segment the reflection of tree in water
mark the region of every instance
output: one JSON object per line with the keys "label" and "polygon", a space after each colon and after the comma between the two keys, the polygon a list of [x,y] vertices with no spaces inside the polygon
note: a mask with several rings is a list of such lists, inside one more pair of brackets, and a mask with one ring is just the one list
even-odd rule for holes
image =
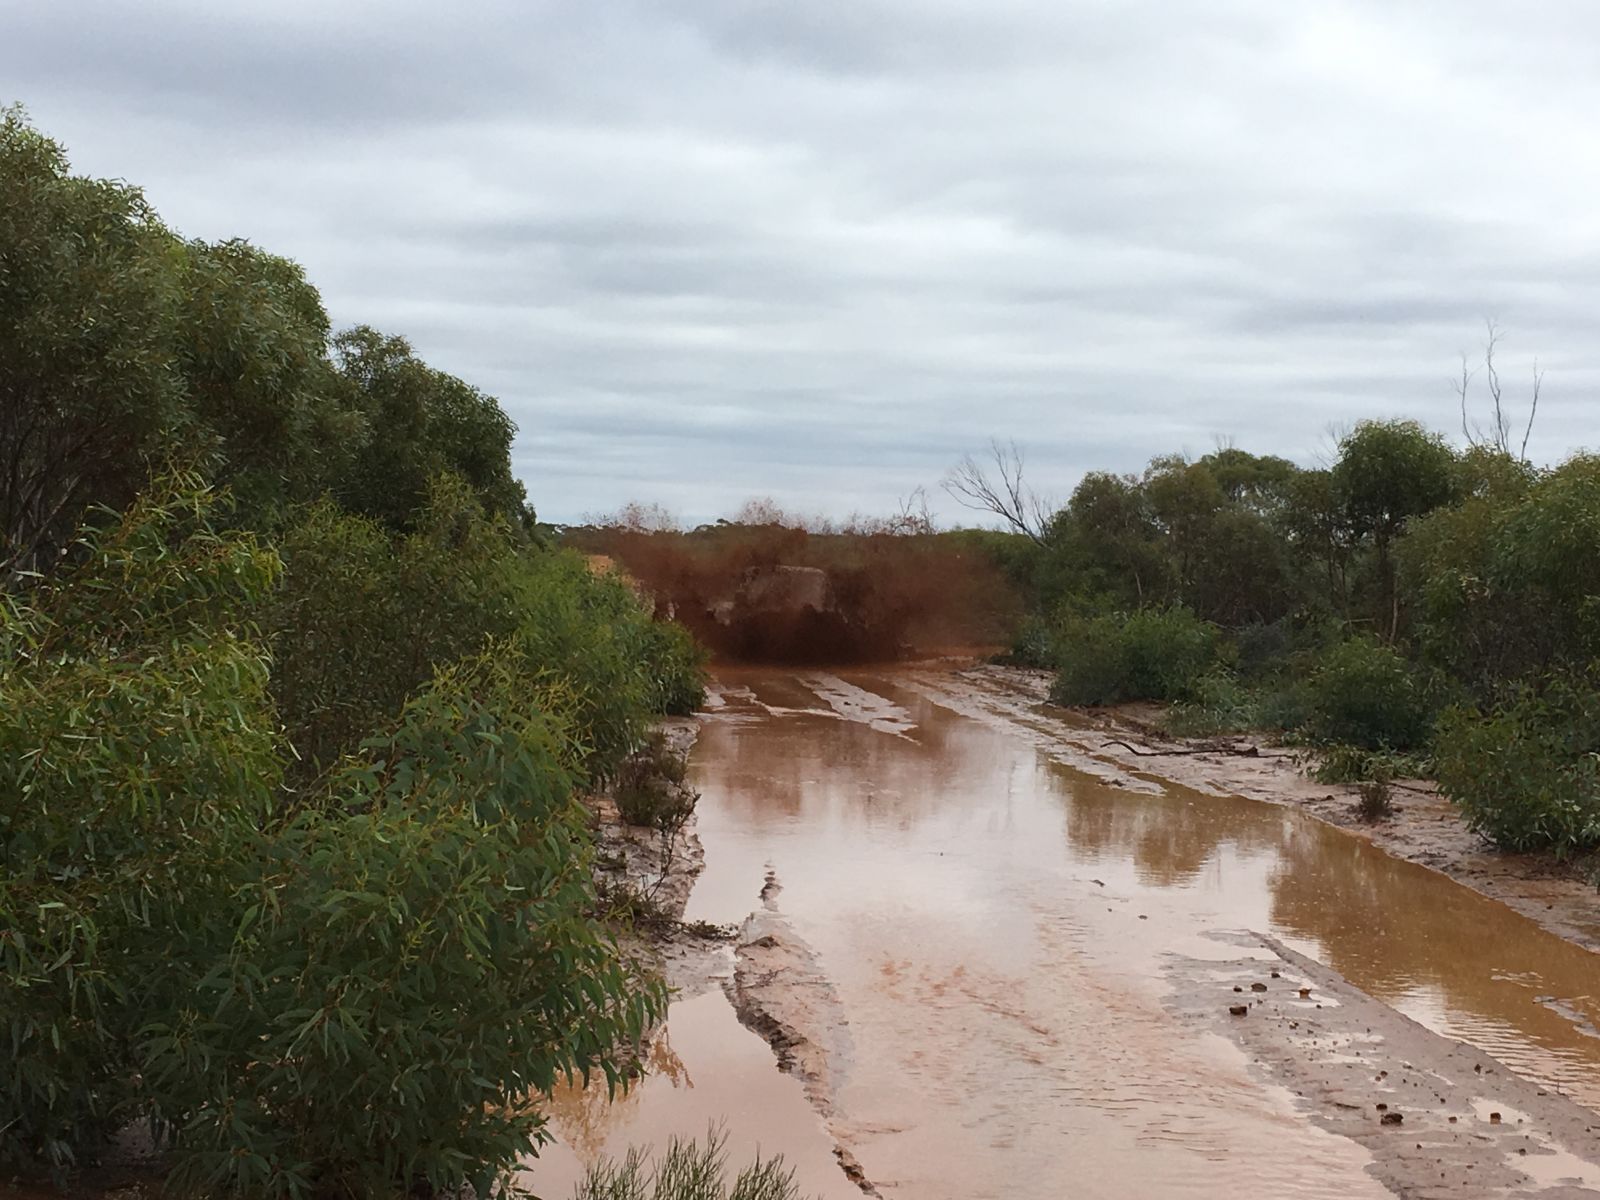
{"label": "reflection of tree in water", "polygon": [[[551,1126],[560,1138],[585,1163],[594,1162],[603,1153],[611,1131],[625,1112],[637,1105],[643,1080],[636,1080],[625,1090],[610,1091],[603,1075],[595,1074],[585,1086],[581,1078],[571,1078],[553,1088],[543,1108]],[[646,1076],[662,1076],[675,1088],[692,1088],[694,1084],[684,1063],[671,1046],[667,1028],[663,1027],[646,1049],[643,1060]]]}
{"label": "reflection of tree in water", "polygon": [[1422,867],[1384,854],[1360,839],[1306,821],[1290,828],[1280,847],[1281,860],[1271,879],[1273,921],[1277,927],[1320,944],[1324,960],[1358,987],[1389,1000],[1415,988],[1435,988],[1454,1011],[1507,1024],[1536,1041],[1563,1049],[1600,1067],[1600,1039],[1585,1036],[1560,1013],[1533,1000],[1534,993],[1558,996],[1600,1025],[1600,974],[1593,954],[1544,931],[1510,909]]}
{"label": "reflection of tree in water", "polygon": [[1130,860],[1141,883],[1164,888],[1193,883],[1225,842],[1246,853],[1274,850],[1283,836],[1284,814],[1263,805],[1205,796],[1178,788],[1156,795],[1131,792],[1101,783],[1040,755],[1041,767],[1054,777],[1065,800],[1067,835],[1075,853],[1087,858]]}

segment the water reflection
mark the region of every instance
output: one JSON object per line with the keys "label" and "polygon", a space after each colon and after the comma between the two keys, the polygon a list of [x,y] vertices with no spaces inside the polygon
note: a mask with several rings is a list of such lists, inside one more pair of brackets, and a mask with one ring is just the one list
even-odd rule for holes
{"label": "water reflection", "polygon": [[[781,908],[817,951],[849,1019],[852,1050],[826,1135],[849,1147],[888,1194],[927,1197],[1171,1194],[1234,1195],[1269,1176],[1279,1196],[1376,1195],[1360,1147],[1309,1127],[1287,1097],[1263,1089],[1229,1045],[1194,1043],[1164,1008],[1167,953],[1217,953],[1208,931],[1251,928],[1277,934],[1438,1030],[1473,1041],[1550,1085],[1600,1105],[1600,1042],[1562,1012],[1600,1024],[1596,958],[1463,887],[1287,809],[1171,788],[1152,795],[1115,788],[1065,767],[1005,724],[962,717],[881,674],[853,673],[811,686],[794,675],[752,673],[725,678],[725,703],[705,726],[692,764],[708,865],[690,900],[689,916],[735,922],[751,909],[768,869],[782,882]],[[683,1086],[628,1100],[630,1129],[666,1128],[668,1116],[705,1107]],[[726,1073],[712,1037],[681,1035],[674,1013],[673,1043],[701,1090]],[[587,1149],[619,1143],[612,1111],[583,1103],[567,1137]],[[764,1074],[740,1076],[738,1120],[756,1120],[774,1074],[767,1054]],[[863,688],[904,714],[875,726],[836,701]],[[786,1148],[779,1125],[762,1118],[768,1148]]]}
{"label": "water reflection", "polygon": [[1463,1038],[1591,1105],[1600,1105],[1600,964],[1594,954],[1564,941],[1508,908],[1421,866],[1385,855],[1370,844],[1298,813],[1243,799],[1209,797],[1172,786],[1163,796],[1135,795],[1100,785],[1041,758],[1064,803],[1072,857],[1087,862],[1131,862],[1140,884],[1158,888],[1205,888],[1217,894],[1214,907],[1234,913],[1244,925],[1255,908],[1253,874],[1235,871],[1223,880],[1218,866],[1250,859],[1267,862],[1267,931],[1288,938],[1371,994],[1389,1001],[1441,1032]]}

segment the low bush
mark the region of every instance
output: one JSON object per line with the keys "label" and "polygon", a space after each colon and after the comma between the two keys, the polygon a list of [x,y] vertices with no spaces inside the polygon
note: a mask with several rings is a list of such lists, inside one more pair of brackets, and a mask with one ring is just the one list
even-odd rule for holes
{"label": "low bush", "polygon": [[1315,764],[1310,775],[1321,784],[1358,784],[1377,779],[1418,778],[1426,776],[1433,771],[1432,759],[1425,755],[1366,749],[1362,747],[1336,744],[1316,747]]}
{"label": "low bush", "polygon": [[1426,744],[1433,716],[1432,702],[1414,669],[1397,650],[1370,637],[1356,637],[1333,647],[1320,658],[1308,681],[1307,694],[1310,710],[1304,731],[1314,741],[1349,745],[1370,750],[1407,750]]}
{"label": "low bush", "polygon": [[1460,806],[1470,824],[1502,848],[1515,851],[1548,849],[1564,856],[1600,847],[1600,705],[1594,704],[1595,684],[1587,679],[1563,679],[1541,692],[1530,690],[1488,712],[1460,706],[1447,711],[1441,719],[1435,745],[1437,774],[1441,790]]}
{"label": "low bush", "polygon": [[1057,651],[1060,670],[1051,695],[1053,702],[1069,705],[1095,705],[1134,700],[1184,701],[1192,697],[1201,679],[1218,664],[1224,649],[1219,629],[1181,608],[1163,610],[1142,610],[1123,616],[1066,619],[1057,633]]}
{"label": "low bush", "polygon": [[1291,678],[1274,685],[1263,688],[1257,698],[1256,713],[1259,728],[1284,733],[1289,733],[1303,729],[1312,717],[1312,703],[1309,687],[1305,680]]}
{"label": "low bush", "polygon": [[448,476],[433,481],[411,532],[402,535],[326,503],[307,508],[284,536],[285,581],[268,612],[274,656],[273,693],[307,778],[327,769],[377,727],[394,720],[407,700],[438,668],[476,654],[491,640],[511,645],[549,681],[559,681],[575,752],[587,777],[602,778],[638,743],[650,714],[691,712],[703,701],[703,653],[682,627],[656,622],[622,581],[593,574],[579,554],[528,546],[503,519],[490,516],[465,482]]}
{"label": "low bush", "polygon": [[592,1165],[573,1195],[573,1200],[800,1200],[793,1169],[786,1167],[781,1156],[756,1161],[729,1178],[724,1135],[714,1130],[702,1142],[675,1138],[654,1164],[647,1153],[633,1148],[620,1160],[606,1159]]}
{"label": "low bush", "polygon": [[1388,779],[1380,776],[1361,782],[1358,786],[1357,814],[1363,821],[1374,822],[1393,816],[1392,792]]}
{"label": "low bush", "polygon": [[1056,664],[1056,643],[1055,632],[1049,622],[1036,615],[1028,615],[1020,621],[1004,654],[1000,655],[1000,661],[1008,665],[1040,669],[1053,668]]}
{"label": "low bush", "polygon": [[651,620],[639,623],[641,643],[639,657],[649,670],[649,702],[651,712],[674,716],[690,716],[705,703],[705,676],[706,654],[686,628],[673,622]]}
{"label": "low bush", "polygon": [[1215,670],[1203,676],[1192,687],[1189,699],[1174,706],[1166,715],[1166,725],[1171,732],[1179,736],[1205,736],[1242,732],[1261,727],[1260,698],[1241,684],[1235,676],[1225,671]]}
{"label": "low bush", "polygon": [[683,758],[672,750],[659,732],[652,732],[641,748],[622,762],[617,772],[613,790],[618,809],[625,822],[631,825],[650,828],[669,836],[682,827],[693,810],[698,797],[684,786],[686,764]]}

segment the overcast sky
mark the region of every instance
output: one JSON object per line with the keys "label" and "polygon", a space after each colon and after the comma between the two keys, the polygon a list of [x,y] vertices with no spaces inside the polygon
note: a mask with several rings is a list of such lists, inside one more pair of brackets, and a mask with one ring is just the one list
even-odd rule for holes
{"label": "overcast sky", "polygon": [[1018,440],[1040,488],[1064,496],[1086,469],[1137,470],[1156,452],[1205,453],[1219,440],[1313,462],[1335,423],[1397,413],[1459,431],[1450,377],[1492,316],[1507,332],[1500,355],[1510,394],[1523,395],[1535,355],[1548,373],[1530,454],[1545,461],[1594,443],[1600,282],[1600,6],[1588,0],[1402,2],[1049,0],[579,0],[565,2],[61,0],[7,5],[0,17],[0,83],[86,172],[140,183],[168,222],[190,237],[242,236],[303,263],[338,324],[365,322],[409,336],[426,359],[495,393],[520,426],[514,462],[543,518],[561,520],[651,500],[699,520],[763,493],[802,511],[881,511],[993,436]]}

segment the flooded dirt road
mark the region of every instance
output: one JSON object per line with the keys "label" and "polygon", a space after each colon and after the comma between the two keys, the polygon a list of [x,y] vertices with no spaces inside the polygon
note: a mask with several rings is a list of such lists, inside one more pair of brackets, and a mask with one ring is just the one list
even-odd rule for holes
{"label": "flooded dirt road", "polygon": [[[527,1176],[543,1196],[565,1197],[585,1158],[725,1120],[733,1154],[784,1152],[809,1193],[831,1198],[862,1195],[835,1162],[841,1154],[879,1195],[911,1197],[1386,1196],[1396,1177],[1372,1164],[1417,1142],[1411,1178],[1423,1178],[1422,1092],[1438,1131],[1488,1141],[1488,1112],[1509,1108],[1485,1077],[1407,1079],[1410,1123],[1391,1147],[1346,1135],[1310,1117],[1307,1080],[1263,1071],[1272,1047],[1232,1037],[1225,1009],[1234,989],[1275,988],[1272,1012],[1284,1031],[1342,1015],[1366,1025],[1322,1039],[1340,1049],[1335,1067],[1365,1081],[1388,1005],[1435,1032],[1482,1048],[1490,1076],[1509,1067],[1543,1093],[1600,1109],[1600,960],[1501,905],[1298,812],[1254,801],[1206,796],[1104,764],[985,705],[949,671],[724,673],[691,762],[707,867],[690,896],[687,918],[734,924],[761,910],[737,958],[729,951],[669,1015],[667,1068],[614,1106],[578,1091],[559,1098],[553,1124],[562,1141]],[[1438,1165],[1439,1194],[1600,1195],[1600,1171],[1583,1110],[1567,1105],[1545,1138]],[[805,1037],[799,1078],[777,1072],[765,1040],[739,1023],[730,995]],[[1410,1057],[1445,1056],[1420,1029],[1404,1044]],[[1268,1008],[1254,1009],[1253,1037],[1267,1038]],[[1255,932],[1283,944],[1269,966]],[[1389,1103],[1360,1118],[1376,1133]],[[1340,991],[1337,975],[1383,1005]]]}

